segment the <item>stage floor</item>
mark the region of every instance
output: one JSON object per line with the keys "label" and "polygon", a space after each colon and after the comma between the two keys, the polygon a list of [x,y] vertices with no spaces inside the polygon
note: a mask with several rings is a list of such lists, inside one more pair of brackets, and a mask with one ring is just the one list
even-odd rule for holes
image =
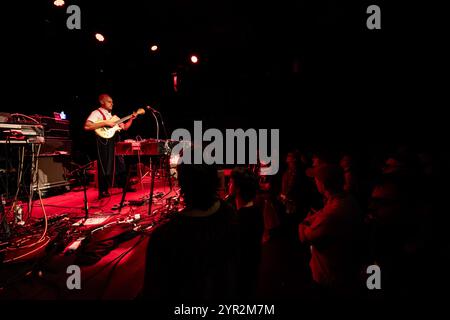
{"label": "stage floor", "polygon": [[[152,227],[157,227],[158,223],[164,220],[165,209],[177,195],[177,188],[170,189],[166,182],[155,181],[154,198],[150,217],[148,210],[149,184],[136,185],[137,191],[126,193],[125,204],[120,213],[118,209],[122,196],[122,189],[110,189],[111,197],[98,200],[98,190],[92,187],[87,188],[88,210],[89,220],[85,220],[84,193],[82,188],[42,199],[48,222],[45,238],[39,241],[45,229],[44,214],[39,198],[34,201],[31,216],[25,225],[13,230],[9,245],[1,248],[3,262],[0,266],[0,299],[133,299],[137,297],[142,288],[144,273],[146,249],[148,240]],[[126,228],[128,235],[95,263],[80,265],[81,275],[81,289],[69,289],[67,285],[68,267],[77,264],[81,238],[94,234],[94,230],[112,230],[120,225]],[[31,237],[35,234],[34,243],[26,244],[27,237]],[[13,244],[21,243],[22,248]],[[140,230],[135,232],[132,227]]]}

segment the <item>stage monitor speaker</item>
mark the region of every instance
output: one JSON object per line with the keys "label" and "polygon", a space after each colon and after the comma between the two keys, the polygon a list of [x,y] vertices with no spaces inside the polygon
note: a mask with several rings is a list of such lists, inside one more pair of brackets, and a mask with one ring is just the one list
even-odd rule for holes
{"label": "stage monitor speaker", "polygon": [[60,155],[56,156],[39,156],[37,179],[33,183],[33,188],[36,192],[39,181],[39,187],[41,191],[47,191],[50,189],[58,188],[65,189],[67,192],[70,188],[70,183],[67,178],[68,171],[67,166],[70,161],[70,157],[65,155]]}

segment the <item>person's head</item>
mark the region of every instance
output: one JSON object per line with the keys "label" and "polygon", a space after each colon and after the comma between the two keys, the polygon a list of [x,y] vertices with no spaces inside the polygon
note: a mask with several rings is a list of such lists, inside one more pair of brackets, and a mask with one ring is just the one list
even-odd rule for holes
{"label": "person's head", "polygon": [[112,111],[113,105],[113,101],[111,97],[107,94],[102,94],[99,96],[99,100],[100,106],[109,111]]}
{"label": "person's head", "polygon": [[344,154],[341,158],[339,163],[340,165],[344,170],[344,171],[350,169],[352,167],[353,161],[353,160],[352,156],[348,154]]}
{"label": "person's head", "polygon": [[306,175],[314,178],[318,191],[322,194],[337,194],[343,192],[344,188],[344,173],[341,167],[334,165],[321,165],[316,167],[310,168],[306,170]]}
{"label": "person's head", "polygon": [[244,202],[247,203],[253,200],[256,196],[258,189],[258,182],[255,176],[251,172],[246,169],[242,168],[234,168],[231,174],[230,183],[230,188],[229,192]]}
{"label": "person's head", "polygon": [[369,206],[369,212],[371,216],[381,223],[388,223],[399,220],[403,218],[407,218],[407,214],[412,214],[414,210],[413,207],[416,207],[412,203],[417,200],[413,194],[413,183],[407,180],[403,177],[392,175],[386,175],[378,180],[372,191]]}
{"label": "person's head", "polygon": [[326,165],[332,163],[331,158],[331,154],[330,156],[329,152],[323,150],[319,150],[315,152],[314,152],[312,156],[312,166],[314,167],[318,167],[324,165]]}
{"label": "person's head", "polygon": [[286,157],[286,163],[288,167],[289,168],[293,168],[297,166],[300,160],[300,152],[297,150],[293,150],[288,153]]}
{"label": "person's head", "polygon": [[307,155],[303,153],[302,153],[300,157],[300,161],[302,165],[302,166],[307,167],[310,165],[310,161]]}
{"label": "person's head", "polygon": [[404,164],[400,161],[394,157],[390,157],[386,159],[384,166],[382,169],[382,173],[385,174],[389,174],[401,171],[403,168]]}
{"label": "person's head", "polygon": [[177,166],[178,180],[184,200],[187,208],[205,210],[211,207],[217,199],[217,194],[219,183],[219,179],[217,169],[214,165],[200,164],[188,164],[182,163]]}
{"label": "person's head", "polygon": [[418,158],[413,154],[404,152],[400,153],[391,154],[386,160],[384,165],[382,169],[382,174],[397,174],[407,176],[409,176],[417,174],[419,170],[419,163]]}

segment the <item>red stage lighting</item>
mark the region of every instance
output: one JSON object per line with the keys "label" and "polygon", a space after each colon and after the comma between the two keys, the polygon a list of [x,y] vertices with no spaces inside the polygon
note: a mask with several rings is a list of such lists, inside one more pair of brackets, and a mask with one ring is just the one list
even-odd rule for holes
{"label": "red stage lighting", "polygon": [[60,7],[64,6],[65,3],[64,0],[55,0],[53,3],[55,6]]}
{"label": "red stage lighting", "polygon": [[173,83],[174,91],[177,92],[178,90],[178,76],[176,72],[173,72],[172,75],[173,79]]}

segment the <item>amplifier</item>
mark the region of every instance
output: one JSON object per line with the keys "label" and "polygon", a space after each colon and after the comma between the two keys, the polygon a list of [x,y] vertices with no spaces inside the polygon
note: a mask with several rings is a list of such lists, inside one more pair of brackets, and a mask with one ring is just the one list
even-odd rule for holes
{"label": "amplifier", "polygon": [[61,137],[70,138],[70,122],[67,120],[56,119],[56,118],[39,115],[33,115],[32,117],[38,121],[44,128],[46,137],[50,136],[53,137]]}
{"label": "amplifier", "polygon": [[72,140],[67,138],[60,137],[46,136],[45,141],[41,148],[40,155],[41,156],[48,156],[67,155],[71,155],[72,151]]}
{"label": "amplifier", "polygon": [[70,182],[67,177],[68,176],[70,161],[70,157],[66,155],[61,155],[57,156],[39,156],[37,179],[33,181],[33,188],[36,192],[39,182],[39,190],[44,191],[51,189],[64,187],[67,192],[70,188]]}

